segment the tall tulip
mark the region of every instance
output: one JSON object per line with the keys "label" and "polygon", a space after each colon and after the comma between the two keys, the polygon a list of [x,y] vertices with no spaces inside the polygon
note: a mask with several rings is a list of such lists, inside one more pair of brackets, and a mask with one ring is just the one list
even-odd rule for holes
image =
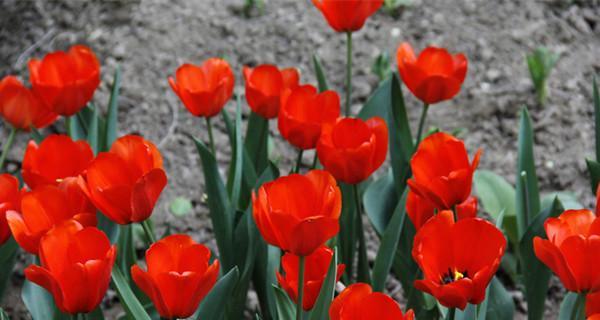
{"label": "tall tulip", "polygon": [[58,115],[49,110],[34,92],[25,86],[15,76],[6,76],[0,82],[0,115],[15,128],[22,130],[29,131],[32,127],[37,129],[46,127],[55,121]]}
{"label": "tall tulip", "polygon": [[253,112],[258,114],[264,118],[269,119],[277,117],[280,108],[281,94],[288,89],[293,89],[298,86],[299,80],[299,74],[296,68],[278,69],[275,65],[263,64],[254,68],[246,67],[242,68],[245,81],[245,89],[247,102]]}
{"label": "tall tulip", "polygon": [[363,26],[366,20],[378,10],[384,2],[383,0],[360,0],[350,1],[328,0],[312,0],[312,1],[316,8],[320,10],[326,20],[333,29],[338,32],[352,32],[360,30]]}
{"label": "tall tulip", "polygon": [[[406,203],[406,211],[409,218],[417,230],[421,228],[428,220],[434,216],[436,209],[433,204],[426,199],[409,190],[408,193]],[[471,195],[468,199],[455,206],[457,217],[460,221],[460,219],[476,217],[477,213],[477,199]]]}
{"label": "tall tulip", "polygon": [[6,242],[10,236],[11,232],[7,222],[6,215],[9,210],[20,210],[21,195],[24,193],[24,189],[19,191],[19,181],[13,176],[9,174],[1,174],[0,177],[0,246]]}
{"label": "tall tulip", "polygon": [[414,320],[414,312],[410,310],[403,314],[398,304],[391,298],[383,293],[373,292],[371,287],[367,284],[363,283],[357,283],[349,286],[339,295],[332,301],[329,311],[329,315],[332,320],[389,320]]}

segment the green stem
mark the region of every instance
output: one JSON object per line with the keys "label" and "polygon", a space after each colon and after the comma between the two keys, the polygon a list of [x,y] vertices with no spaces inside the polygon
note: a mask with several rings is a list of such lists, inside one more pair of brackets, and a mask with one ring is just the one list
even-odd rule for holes
{"label": "green stem", "polygon": [[216,158],[215,147],[214,139],[211,121],[211,118],[209,117],[204,118],[206,119],[207,131],[208,131],[210,147],[213,154]]}
{"label": "green stem", "polygon": [[351,101],[352,87],[352,32],[346,32],[347,40],[347,55],[346,78],[346,104],[345,115],[350,116]]}
{"label": "green stem", "polygon": [[312,165],[311,168],[311,169],[315,169],[317,167],[318,163],[318,157],[316,149],[315,148],[315,152]]}
{"label": "green stem", "polygon": [[417,133],[415,148],[415,150],[418,146],[421,140],[424,127],[425,119],[426,119],[429,106],[426,102],[423,107],[422,112],[420,118],[419,125]]}
{"label": "green stem", "polygon": [[303,256],[299,256],[299,264],[298,285],[298,297],[297,301],[296,320],[302,320],[303,304],[304,279],[305,265],[305,257]]}
{"label": "green stem", "polygon": [[76,115],[79,122],[87,135],[88,131],[89,132],[88,128],[87,123],[83,117],[82,113],[80,112],[79,111]]}
{"label": "green stem", "polygon": [[145,233],[146,237],[148,241],[148,245],[152,245],[150,244],[157,242],[155,234],[153,233],[149,223],[150,220],[148,218],[140,223]]}
{"label": "green stem", "polygon": [[16,135],[17,129],[14,127],[12,127],[8,137],[4,144],[4,148],[3,149],[2,154],[0,157],[0,172],[3,171],[4,164],[8,154],[14,142],[14,139]]}
{"label": "green stem", "polygon": [[455,319],[455,315],[456,309],[454,308],[450,308],[447,315],[446,320],[453,320]]}
{"label": "green stem", "polygon": [[573,320],[583,320],[584,318],[585,310],[585,306],[586,294],[584,293],[578,293],[577,298],[572,310],[570,319]]}
{"label": "green stem", "polygon": [[295,168],[293,172],[295,173],[299,173],[301,164],[302,162],[302,158],[304,150],[302,149],[300,149],[298,154]]}
{"label": "green stem", "polygon": [[357,279],[359,282],[370,283],[370,277],[368,265],[366,249],[367,249],[365,237],[362,220],[362,208],[358,188],[358,184],[353,184],[353,191],[354,195],[356,210],[356,219],[357,227],[355,231],[358,233],[359,241],[358,251]]}

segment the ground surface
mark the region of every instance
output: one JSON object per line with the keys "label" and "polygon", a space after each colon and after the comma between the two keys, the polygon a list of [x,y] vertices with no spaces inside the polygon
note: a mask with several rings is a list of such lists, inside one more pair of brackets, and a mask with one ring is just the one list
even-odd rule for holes
{"label": "ground surface", "polygon": [[[101,60],[103,81],[94,101],[106,105],[108,85],[118,63],[124,72],[119,116],[121,133],[139,133],[156,142],[164,155],[170,182],[153,217],[160,226],[171,225],[176,231],[190,233],[196,240],[213,245],[207,211],[202,201],[203,181],[194,147],[181,132],[186,130],[205,139],[204,123],[186,113],[170,89],[166,80],[182,62],[198,63],[211,56],[225,56],[235,69],[237,77],[236,90],[243,93],[241,70],[243,64],[273,63],[283,66],[295,66],[301,70],[303,81],[315,83],[310,60],[314,52],[321,57],[330,81],[342,94],[345,56],[343,36],[332,32],[318,11],[306,0],[268,0],[263,14],[247,18],[242,13],[239,0],[119,1],[52,1],[0,0],[0,76],[16,74],[26,78],[26,62],[30,57],[78,43],[90,44]],[[600,71],[600,3],[596,0],[569,1],[565,0],[457,0],[453,1],[415,0],[412,6],[402,10],[396,18],[382,12],[377,13],[355,37],[355,69],[353,105],[356,111],[377,85],[377,78],[370,73],[370,66],[375,56],[384,51],[393,56],[398,43],[409,40],[418,50],[432,43],[465,53],[469,59],[469,72],[461,94],[455,100],[432,107],[428,123],[449,130],[459,127],[467,129],[462,135],[471,151],[481,147],[485,152],[479,167],[492,170],[514,182],[518,112],[523,105],[528,105],[534,120],[538,171],[542,191],[564,190],[573,192],[588,206],[592,205],[584,159],[593,153],[593,115],[590,90],[592,74]],[[525,54],[541,44],[561,54],[561,58],[549,81],[550,95],[547,106],[536,106],[524,58]],[[16,319],[26,318],[19,296],[22,274],[17,272],[7,298],[0,304]],[[168,213],[167,204],[178,195],[194,200],[193,214],[178,219]],[[295,157],[294,151],[278,137],[274,147],[283,165],[289,166]],[[218,157],[224,169],[230,151],[221,122],[217,139]],[[421,107],[414,98],[408,97],[409,114],[415,124]],[[558,289],[553,289],[549,304],[548,318],[556,317]],[[9,159],[16,161],[21,158],[26,137],[21,136]],[[519,292],[514,292],[519,311],[524,309]],[[8,130],[2,125],[0,136],[6,136]],[[62,130],[58,123],[52,130]]]}

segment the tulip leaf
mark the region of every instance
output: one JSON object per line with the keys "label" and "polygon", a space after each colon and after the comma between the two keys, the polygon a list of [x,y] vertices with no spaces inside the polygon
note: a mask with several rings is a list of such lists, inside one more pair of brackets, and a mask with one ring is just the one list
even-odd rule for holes
{"label": "tulip leaf", "polygon": [[525,288],[525,295],[528,306],[528,319],[534,320],[538,320],[543,318],[545,303],[549,280],[551,276],[551,271],[540,261],[536,257],[533,247],[533,240],[535,236],[546,238],[543,225],[547,218],[558,216],[564,210],[558,198],[555,199],[551,207],[540,212],[532,221],[520,241],[519,250],[521,266]]}
{"label": "tulip leaf", "polygon": [[87,140],[94,154],[97,155],[99,151],[99,111],[97,107],[94,107],[92,115],[89,122],[87,133]]}
{"label": "tulip leaf", "polygon": [[98,223],[97,224],[97,228],[104,232],[108,237],[111,243],[115,243],[118,241],[120,229],[119,231],[119,225],[115,223],[109,219],[103,214],[101,212],[97,212],[97,215],[96,213]]}
{"label": "tulip leaf", "polygon": [[600,181],[600,163],[590,159],[586,159],[586,163],[590,177],[591,186],[593,195],[594,193],[595,195]]}
{"label": "tulip leaf", "polygon": [[263,172],[268,164],[268,149],[269,127],[269,121],[256,113],[251,112],[248,122],[245,142],[245,146],[249,156],[253,161],[255,172]]}
{"label": "tulip leaf", "polygon": [[312,57],[316,77],[318,82],[318,86],[319,92],[322,92],[328,90],[329,86],[328,86],[326,77],[321,63],[319,58],[315,53]]}
{"label": "tulip leaf", "polygon": [[457,309],[455,315],[454,320],[469,320],[476,319],[477,315],[477,306],[469,303],[464,310]]}
{"label": "tulip leaf", "polygon": [[309,320],[317,320],[328,319],[328,314],[330,305],[333,299],[335,290],[335,284],[337,281],[338,276],[337,273],[337,260],[338,256],[336,248],[332,257],[327,273],[320,290],[319,294],[311,312],[309,316]]}
{"label": "tulip leaf", "polygon": [[537,216],[540,211],[540,201],[537,176],[536,172],[533,145],[534,147],[534,136],[532,124],[527,108],[523,108],[521,113],[518,144],[518,155],[516,185],[516,209],[518,233],[521,238],[529,226],[530,222]]}
{"label": "tulip leaf", "polygon": [[576,195],[570,192],[554,192],[547,194],[543,195],[541,201],[541,206],[542,210],[550,208],[555,198],[559,199],[564,209],[565,210],[569,210],[582,209],[585,207],[577,200]]}
{"label": "tulip leaf", "polygon": [[4,310],[0,307],[0,320],[10,320],[9,316],[8,316]]}
{"label": "tulip leaf", "polygon": [[389,172],[377,180],[371,182],[368,186],[363,196],[363,202],[366,214],[378,235],[382,236],[391,218],[392,218],[399,200],[394,184],[394,179],[391,170]]}
{"label": "tulip leaf", "polygon": [[129,281],[131,284],[131,278],[129,277],[130,271],[131,266],[136,263],[137,259],[134,242],[134,234],[132,229],[134,225],[128,224],[130,225],[123,225],[119,227],[118,245],[117,260],[117,267],[119,267],[122,273]]}
{"label": "tulip leaf", "polygon": [[340,230],[338,235],[339,243],[341,250],[341,259],[346,267],[346,271],[344,274],[344,282],[348,284],[353,277],[353,275],[356,247],[357,247],[356,228],[356,216],[357,212],[354,198],[352,185],[340,182],[339,185],[342,195],[342,210],[339,221],[340,225]]}
{"label": "tulip leaf", "polygon": [[238,94],[237,101],[235,123],[235,140],[233,145],[234,147],[234,162],[235,166],[233,167],[234,171],[231,192],[231,201],[234,205],[239,203],[241,186],[242,182],[242,176],[244,153],[244,147],[242,139],[241,118],[241,99]]}
{"label": "tulip leaf", "polygon": [[578,299],[578,294],[573,292],[568,292],[564,297],[562,302],[561,303],[558,318],[558,320],[571,320],[572,316],[573,309],[576,307],[577,297]]}
{"label": "tulip leaf", "polygon": [[536,91],[539,104],[544,105],[547,94],[546,83],[551,71],[555,65],[559,58],[559,54],[552,52],[545,47],[535,48],[534,52],[526,56],[526,60],[530,73],[530,75]]}
{"label": "tulip leaf", "polygon": [[296,307],[292,300],[288,296],[284,291],[275,285],[273,285],[272,288],[274,290],[277,303],[277,309],[278,319],[283,320],[288,320],[295,319],[296,315]]}
{"label": "tulip leaf", "polygon": [[112,269],[112,282],[115,289],[119,297],[121,303],[127,315],[131,318],[138,320],[151,320],[151,319],[147,312],[135,295],[131,288],[127,279],[121,271],[121,269],[117,267]]}
{"label": "tulip leaf", "polygon": [[597,75],[594,75],[593,80],[593,97],[595,121],[595,141],[596,157],[596,161],[600,161],[600,92],[598,88],[597,79]]}
{"label": "tulip leaf", "polygon": [[0,303],[4,293],[12,276],[13,272],[12,272],[15,264],[18,251],[18,246],[13,238],[9,238],[4,244],[0,246],[0,270],[3,270],[0,274]]}
{"label": "tulip leaf", "polygon": [[498,320],[513,319],[515,310],[515,306],[512,297],[497,277],[493,277],[486,291],[485,307],[483,304],[479,311],[479,320]]}
{"label": "tulip leaf", "polygon": [[193,207],[192,203],[189,198],[181,197],[176,197],[171,203],[169,209],[170,207],[170,212],[174,215],[178,217],[182,217],[188,214],[192,211]]}
{"label": "tulip leaf", "polygon": [[239,280],[239,271],[237,266],[231,269],[228,273],[221,277],[200,304],[199,308],[194,316],[194,318],[199,320],[210,319],[218,320],[223,318],[225,314],[227,303],[228,303]]}
{"label": "tulip leaf", "polygon": [[105,134],[105,143],[104,150],[109,150],[113,143],[117,139],[118,123],[118,103],[119,93],[121,82],[121,73],[120,66],[117,66],[113,77],[113,81],[111,87],[111,92],[108,105],[108,110],[106,118]]}

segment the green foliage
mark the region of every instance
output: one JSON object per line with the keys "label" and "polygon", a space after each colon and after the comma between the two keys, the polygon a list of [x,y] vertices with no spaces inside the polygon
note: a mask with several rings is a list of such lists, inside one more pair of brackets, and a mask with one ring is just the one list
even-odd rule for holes
{"label": "green foliage", "polygon": [[378,77],[381,82],[386,79],[393,74],[391,67],[391,62],[389,54],[387,52],[383,52],[375,58],[371,67],[371,72]]}
{"label": "green foliage", "polygon": [[191,202],[189,198],[183,197],[176,197],[175,199],[171,201],[171,203],[169,207],[171,213],[176,216],[179,217],[185,216],[191,212],[193,207]]}
{"label": "green foliage", "polygon": [[556,64],[559,58],[559,54],[552,52],[546,48],[541,47],[534,50],[531,54],[527,55],[526,59],[529,69],[530,75],[536,91],[539,104],[544,105],[547,95],[547,80],[552,70]]}
{"label": "green foliage", "polygon": [[218,320],[223,318],[225,314],[226,306],[232,295],[239,278],[239,271],[237,267],[234,267],[217,282],[201,303],[193,318],[200,320],[207,319],[213,319]]}

